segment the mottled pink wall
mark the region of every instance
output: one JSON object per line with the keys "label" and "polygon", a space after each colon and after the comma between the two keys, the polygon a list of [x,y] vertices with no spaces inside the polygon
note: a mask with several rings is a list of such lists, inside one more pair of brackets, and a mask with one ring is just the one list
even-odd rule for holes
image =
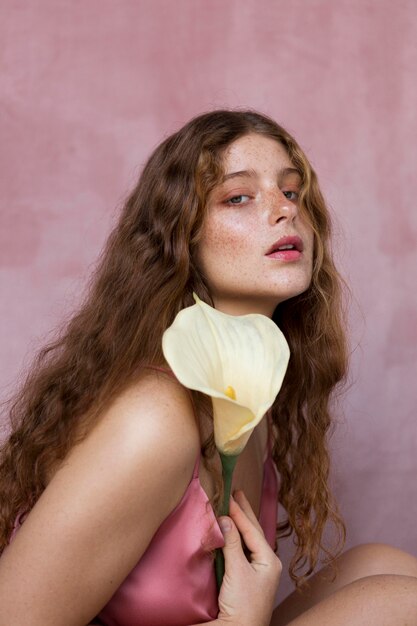
{"label": "mottled pink wall", "polygon": [[416,174],[417,148],[417,13],[415,0],[299,0],[283,1],[235,0],[118,0],[42,0],[38,3],[15,0],[1,3],[1,152],[2,196],[0,234],[1,325],[1,395],[5,398],[15,385],[17,377],[46,336],[74,306],[117,212],[147,155],[160,139],[197,113],[220,106],[253,106],[273,116],[295,134],[313,162],[335,215],[337,259],[355,294],[351,312],[352,384],[341,405],[344,414],[333,442],[335,490],[348,526],[348,545],[371,540],[389,542],[417,553],[416,449],[417,325],[417,185]]}

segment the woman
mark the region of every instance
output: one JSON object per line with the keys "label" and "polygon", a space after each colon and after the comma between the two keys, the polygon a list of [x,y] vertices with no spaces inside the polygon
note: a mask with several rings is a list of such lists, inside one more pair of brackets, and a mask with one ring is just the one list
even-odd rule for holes
{"label": "woman", "polygon": [[[328,407],[331,392],[344,380],[347,359],[340,298],[340,281],[329,252],[330,219],[313,170],[295,140],[272,120],[254,112],[215,111],[198,117],[163,142],[150,158],[113,231],[92,280],[88,296],[61,336],[41,352],[33,369],[12,407],[14,430],[1,455],[1,535],[4,552],[0,562],[0,626],[115,624],[120,626],[214,624],[294,626],[417,624],[417,562],[413,557],[392,548],[376,545],[361,546],[338,558],[336,579],[311,577],[308,589],[294,594],[272,611],[281,566],[270,545],[271,509],[275,516],[277,491],[271,453],[280,474],[280,498],[289,518],[279,526],[279,534],[294,533],[297,549],[289,571],[299,587],[316,566],[324,524],[329,521],[344,530],[327,488],[328,458],[325,438],[331,422]],[[192,293],[231,316],[257,312],[271,317],[285,334],[292,353],[284,384],[267,418],[256,428],[236,466],[230,516],[220,519],[222,534],[214,516],[220,492],[219,463],[214,450],[210,404],[205,396],[184,389],[169,372],[161,350],[161,337],[180,309],[193,304]],[[226,573],[217,603],[211,550],[224,546]],[[249,561],[242,548],[239,534],[243,537]]]}

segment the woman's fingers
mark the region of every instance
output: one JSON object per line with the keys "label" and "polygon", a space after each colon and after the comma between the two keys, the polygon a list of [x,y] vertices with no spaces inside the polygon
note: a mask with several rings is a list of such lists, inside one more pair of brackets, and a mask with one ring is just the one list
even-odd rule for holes
{"label": "woman's fingers", "polygon": [[[269,546],[263,534],[258,527],[239,505],[235,500],[231,500],[230,505],[229,517],[221,517],[219,521],[225,541],[223,549],[225,560],[225,573],[219,596],[219,610],[218,621],[222,624],[255,624],[259,626],[269,626],[281,572],[281,563]],[[251,554],[251,561],[247,560],[242,543],[242,538]]]}
{"label": "woman's fingers", "polygon": [[249,502],[242,490],[238,490],[233,493],[233,497],[247,516],[259,531],[264,534],[263,530]]}
{"label": "woman's fingers", "polygon": [[241,535],[246,546],[249,550],[251,554],[251,565],[277,564],[277,568],[280,562],[266,540],[263,533],[258,524],[256,526],[235,500],[231,499],[229,514]]}
{"label": "woman's fingers", "polygon": [[248,563],[242,549],[240,534],[236,526],[230,518],[231,517],[220,517],[219,522],[224,538],[225,544],[223,548],[223,552],[225,560],[225,574],[228,575],[233,572],[229,571],[232,566],[235,568],[236,564],[243,565]]}

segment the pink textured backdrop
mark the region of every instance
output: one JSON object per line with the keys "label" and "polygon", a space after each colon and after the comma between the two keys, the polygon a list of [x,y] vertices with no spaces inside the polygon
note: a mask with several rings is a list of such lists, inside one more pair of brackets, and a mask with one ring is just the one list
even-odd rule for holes
{"label": "pink textured backdrop", "polygon": [[[310,157],[335,215],[335,247],[339,265],[355,293],[351,310],[352,384],[340,405],[340,423],[332,444],[334,461],[333,484],[348,527],[348,546],[365,541],[386,541],[417,554],[416,446],[417,316],[417,181],[416,177],[417,145],[417,13],[415,0],[296,0],[286,1],[232,0],[118,0],[42,0],[35,2],[1,0],[1,149],[2,199],[0,221],[1,336],[0,389],[3,399],[13,390],[18,376],[51,330],[74,307],[121,204],[149,152],[164,137],[195,114],[216,107],[254,107],[269,114],[293,132]],[[284,561],[290,552],[288,545],[283,548]],[[281,593],[288,591],[288,581],[283,582]]]}

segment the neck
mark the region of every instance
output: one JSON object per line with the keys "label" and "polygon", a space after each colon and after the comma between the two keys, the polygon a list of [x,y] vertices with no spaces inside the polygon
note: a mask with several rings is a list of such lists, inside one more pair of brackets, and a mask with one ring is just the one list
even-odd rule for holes
{"label": "neck", "polygon": [[273,313],[278,303],[277,302],[254,300],[246,300],[241,298],[237,299],[220,299],[213,297],[214,304],[216,309],[222,312],[230,315],[239,316],[251,314],[260,314],[272,318]]}

